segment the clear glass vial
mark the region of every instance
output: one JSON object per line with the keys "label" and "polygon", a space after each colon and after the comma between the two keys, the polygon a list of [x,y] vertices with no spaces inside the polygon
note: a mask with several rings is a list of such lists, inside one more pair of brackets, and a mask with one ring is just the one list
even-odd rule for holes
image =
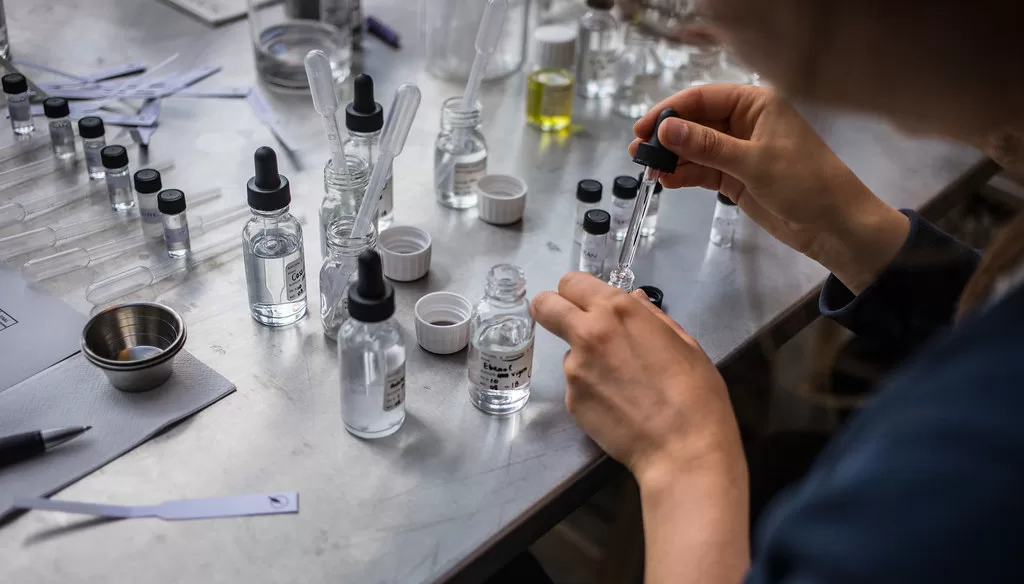
{"label": "clear glass vial", "polygon": [[534,33],[534,68],[527,78],[526,118],[527,123],[544,131],[559,131],[570,127],[573,107],[575,78],[573,73],[577,36],[574,28],[564,25],[539,26]]}
{"label": "clear glass vial", "polygon": [[[379,158],[379,145],[383,124],[383,110],[380,104],[374,100],[373,80],[369,75],[361,74],[354,79],[354,99],[346,108],[346,124],[350,138],[344,148],[346,154],[353,154],[366,161],[371,173]],[[378,209],[377,224],[379,229],[384,230],[393,223],[394,194],[393,189],[393,162],[388,171],[388,175],[382,191]]]}
{"label": "clear glass vial", "polygon": [[101,151],[101,160],[105,170],[106,180],[111,207],[118,211],[125,211],[134,207],[136,203],[131,182],[128,154],[125,148],[119,145],[105,146]]}
{"label": "clear glass vial", "polygon": [[488,272],[483,299],[475,306],[470,320],[468,370],[470,385],[470,400],[480,410],[489,414],[502,415],[514,413],[525,407],[530,395],[534,340],[534,325],[526,297],[526,279],[521,267],[509,264],[498,264]]}
{"label": "clear glass vial", "polygon": [[346,430],[359,437],[372,439],[391,435],[401,427],[405,420],[406,351],[400,326],[394,316],[395,307],[393,287],[385,281],[380,257],[376,251],[365,251],[358,257],[358,282],[348,287],[347,293],[350,316],[341,326],[338,337],[338,345],[341,374],[341,413]]}
{"label": "clear glass vial", "polygon": [[103,179],[106,174],[101,155],[102,148],[106,147],[104,123],[101,118],[94,116],[88,116],[80,119],[78,123],[79,135],[82,140],[87,173],[90,179]]}
{"label": "clear glass vial", "polygon": [[336,340],[342,323],[348,318],[347,297],[347,287],[356,274],[358,266],[358,257],[364,252],[376,248],[377,232],[371,223],[369,232],[361,238],[352,238],[351,234],[354,223],[354,217],[342,217],[331,223],[327,229],[327,254],[320,270],[320,303],[321,317],[324,334],[332,340]]}
{"label": "clear glass vial", "polygon": [[611,13],[615,0],[587,0],[588,11],[579,19],[579,48],[576,62],[577,70],[576,81],[579,95],[586,98],[601,98],[611,96],[615,91],[615,64],[622,50],[622,35],[620,22]]}
{"label": "clear glass vial", "polygon": [[31,109],[29,89],[26,78],[19,73],[9,73],[0,78],[0,83],[7,100],[9,117],[14,134],[19,135],[30,134],[34,129]]}
{"label": "clear glass vial", "polygon": [[727,248],[733,246],[736,225],[738,218],[738,209],[735,203],[723,194],[718,193],[712,223],[709,240],[713,244],[720,247]]}
{"label": "clear glass vial", "polygon": [[164,233],[162,219],[158,201],[158,195],[163,188],[161,174],[155,169],[141,169],[134,174],[134,184],[142,228],[145,235],[154,238],[163,237]]}
{"label": "clear glass vial", "polygon": [[64,98],[52,97],[43,101],[44,113],[47,118],[53,152],[58,159],[67,160],[74,158],[76,151],[74,130],[70,118],[70,110],[67,102]]}
{"label": "clear glass vial", "polygon": [[255,175],[247,182],[247,200],[253,215],[243,228],[243,254],[251,315],[259,323],[270,326],[282,326],[294,323],[301,319],[307,311],[305,266],[301,225],[288,211],[291,200],[289,180],[278,173],[276,154],[271,148],[263,146],[255,151]]}
{"label": "clear glass vial", "polygon": [[577,204],[574,234],[574,242],[578,243],[582,242],[584,217],[588,211],[599,208],[602,198],[603,186],[599,181],[591,179],[584,179],[578,182],[576,193]]}
{"label": "clear glass vial", "polygon": [[474,190],[475,183],[487,173],[487,164],[488,152],[486,141],[480,129],[481,117],[481,107],[478,101],[470,111],[460,111],[462,97],[449,97],[443,104],[441,116],[441,131],[436,140],[435,155],[435,183],[438,202],[450,208],[461,209],[474,207],[477,203],[477,196]]}
{"label": "clear glass vial", "polygon": [[[656,233],[658,216],[660,204],[660,195],[664,188],[659,180],[650,196],[647,211],[641,224],[640,234],[643,238],[652,236]],[[642,182],[644,173],[640,173],[637,178],[638,182]]]}
{"label": "clear glass vial", "polygon": [[157,197],[159,210],[161,214],[164,240],[168,255],[172,258],[186,257],[190,251],[190,237],[186,211],[186,201],[184,193],[177,189],[168,189],[160,192]]}
{"label": "clear glass vial", "polygon": [[638,191],[639,183],[635,178],[628,176],[620,176],[615,178],[612,191],[611,222],[612,237],[616,240],[624,239],[630,222]]}
{"label": "clear glass vial", "polygon": [[598,209],[592,209],[585,214],[579,269],[601,278],[608,250],[608,234],[610,230],[611,218],[608,212]]}
{"label": "clear glass vial", "polygon": [[326,258],[328,254],[328,225],[344,217],[354,218],[357,214],[369,182],[369,167],[366,161],[352,154],[346,154],[346,161],[348,169],[348,174],[347,178],[336,169],[333,162],[329,160],[324,170],[324,195],[319,212],[319,228],[321,256]]}
{"label": "clear glass vial", "polygon": [[655,41],[641,31],[637,24],[629,24],[626,28],[624,49],[615,66],[616,76],[616,90],[614,98],[614,111],[621,116],[633,119],[640,118],[650,110],[655,104],[662,67],[654,48]]}

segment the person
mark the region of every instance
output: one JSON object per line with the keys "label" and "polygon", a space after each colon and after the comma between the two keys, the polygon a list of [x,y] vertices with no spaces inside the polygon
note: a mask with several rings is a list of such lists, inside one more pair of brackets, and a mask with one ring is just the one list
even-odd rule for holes
{"label": "person", "polygon": [[818,300],[822,311],[860,335],[898,346],[920,346],[913,357],[828,445],[806,477],[775,501],[750,548],[747,465],[725,383],[698,343],[638,292],[628,295],[584,273],[567,274],[554,291],[540,292],[530,306],[538,323],[570,344],[564,360],[567,410],[602,449],[633,472],[640,489],[645,540],[645,576],[648,584],[993,582],[1020,580],[1018,530],[1024,519],[1024,219],[1015,219],[982,257],[910,211],[894,210],[869,190],[822,141],[789,102],[791,98],[882,115],[906,131],[958,139],[977,146],[1007,168],[1024,169],[1024,70],[1017,61],[1024,52],[1022,2],[979,0],[970,4],[916,0],[714,0],[702,5],[703,17],[738,55],[779,89],[721,85],[689,88],[663,101],[634,125],[637,139],[648,139],[659,111],[672,106],[682,117],[660,125],[660,142],[681,156],[675,172],[661,180],[666,188],[697,186],[724,193],[762,229],[832,271]]}

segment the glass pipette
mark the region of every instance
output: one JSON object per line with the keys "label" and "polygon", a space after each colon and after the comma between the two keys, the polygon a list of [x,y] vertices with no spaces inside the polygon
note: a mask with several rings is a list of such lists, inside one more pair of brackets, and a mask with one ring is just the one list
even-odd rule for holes
{"label": "glass pipette", "polygon": [[368,186],[357,214],[351,234],[355,238],[363,237],[369,230],[370,225],[378,210],[382,190],[388,177],[389,170],[394,160],[403,149],[421,100],[420,90],[414,84],[403,84],[396,90],[383,128],[379,146],[378,160],[371,173]]}
{"label": "glass pipette", "polygon": [[61,170],[70,170],[76,168],[83,158],[81,154],[77,154],[72,160],[59,159],[55,157],[38,160],[0,173],[0,191],[15,187],[28,181],[43,177]]}
{"label": "glass pipette", "polygon": [[[507,0],[488,0],[484,13],[481,19],[475,40],[476,53],[460,106],[461,112],[468,112],[474,109],[476,100],[486,67],[500,40],[508,5]],[[451,156],[437,172],[438,185],[445,185],[449,184],[457,156]],[[464,144],[467,136],[466,130],[459,128],[453,132],[453,141],[458,145]],[[453,153],[459,155],[462,151]]]}
{"label": "glass pipette", "polygon": [[[98,245],[86,248],[78,247],[69,249],[47,256],[26,262],[22,269],[23,274],[32,281],[42,281],[95,265],[112,258],[133,252],[147,245],[154,240],[141,232],[133,235],[123,236]],[[210,232],[217,228],[250,214],[248,205],[241,205],[230,209],[189,217],[189,226],[192,233],[198,235]]]}
{"label": "glass pipette", "polygon": [[314,108],[322,117],[332,161],[334,167],[343,178],[345,184],[349,184],[348,170],[343,148],[343,140],[336,116],[336,112],[339,106],[329,59],[323,51],[313,50],[308,52],[305,58],[305,68],[311,92]]}
{"label": "glass pipette", "polygon": [[[134,221],[134,216],[109,212],[103,215],[37,228],[14,235],[0,238],[0,260],[6,260],[24,254],[38,251],[93,235],[119,225],[127,225]],[[197,193],[191,197],[190,202],[194,205],[200,205],[220,197],[220,188]]]}
{"label": "glass pipette", "polygon": [[[35,196],[21,200],[16,200],[0,206],[0,229],[25,221],[35,219],[75,202],[87,198],[95,193],[106,192],[106,184],[101,181],[92,181],[63,190],[41,196]],[[145,167],[165,172],[174,168],[174,160],[162,160]]]}
{"label": "glass pipette", "polygon": [[646,215],[652,194],[658,181],[663,175],[674,172],[678,161],[678,156],[660,144],[658,131],[662,122],[671,117],[680,117],[673,109],[663,109],[659,115],[649,140],[639,144],[633,161],[646,167],[634,205],[633,211],[616,267],[609,276],[609,284],[630,293],[633,289],[634,277],[631,267],[640,239],[642,222]]}
{"label": "glass pipette", "polygon": [[230,233],[193,247],[190,255],[183,259],[168,259],[152,265],[138,265],[98,281],[89,286],[86,291],[86,299],[94,305],[103,304],[145,288],[153,284],[187,270],[228,251],[240,249],[238,234]]}

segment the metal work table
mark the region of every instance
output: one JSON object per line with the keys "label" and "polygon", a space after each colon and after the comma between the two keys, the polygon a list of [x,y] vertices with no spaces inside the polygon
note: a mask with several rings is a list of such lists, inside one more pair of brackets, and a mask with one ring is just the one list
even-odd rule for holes
{"label": "metal work table", "polygon": [[[577,257],[572,241],[575,182],[598,177],[608,188],[614,175],[638,173],[626,154],[632,122],[577,104],[578,133],[570,137],[543,135],[524,126],[521,74],[485,87],[483,97],[490,172],[518,174],[530,184],[524,222],[504,229],[481,223],[473,210],[457,212],[436,205],[432,185],[433,148],[442,100],[462,89],[433,79],[422,69],[416,13],[406,0],[367,1],[365,10],[397,28],[407,48],[397,53],[368,38],[364,69],[375,77],[379,101],[387,107],[400,82],[418,83],[424,98],[407,147],[395,165],[396,223],[425,227],[435,237],[431,273],[423,281],[397,285],[398,311],[408,346],[408,419],[402,431],[384,440],[362,441],[347,434],[340,422],[336,356],[319,323],[317,210],[326,155],[320,122],[307,96],[267,95],[300,150],[295,161],[282,161],[282,172],[293,180],[293,210],[307,218],[305,244],[311,314],[298,325],[277,330],[260,326],[249,317],[240,251],[135,296],[169,303],[182,313],[189,327],[188,350],[235,383],[239,391],[59,493],[57,498],[126,504],[290,489],[301,491],[300,515],[175,523],[147,520],[100,523],[62,514],[32,512],[0,528],[0,580],[7,582],[297,582],[410,583],[479,578],[559,519],[580,485],[595,484],[607,461],[565,413],[561,360],[565,345],[538,329],[531,402],[523,413],[503,420],[482,415],[468,402],[464,352],[450,357],[429,356],[415,344],[412,311],[415,300],[428,291],[451,290],[476,299],[490,265],[507,260],[525,267],[530,292],[553,287]],[[782,246],[743,218],[733,250],[707,244],[714,194],[694,189],[663,194],[657,239],[646,243],[636,263],[637,284],[656,284],[665,291],[665,306],[719,364],[813,295],[827,274],[821,267]],[[178,51],[183,54],[169,70],[210,62],[224,66],[210,85],[251,85],[254,79],[249,33],[243,21],[213,30],[166,4],[151,0],[69,0],[9,3],[8,24],[15,55],[72,71],[87,71],[134,59],[155,63]],[[941,193],[958,193],[993,169],[977,151],[943,142],[908,138],[873,120],[811,112],[810,117],[831,145],[880,196],[896,206],[921,207]],[[150,150],[154,159],[173,154],[178,166],[168,181],[187,190],[220,185],[233,202],[242,202],[255,147],[278,144],[240,100],[167,98]],[[81,281],[66,277],[55,289],[77,308],[87,310]]]}

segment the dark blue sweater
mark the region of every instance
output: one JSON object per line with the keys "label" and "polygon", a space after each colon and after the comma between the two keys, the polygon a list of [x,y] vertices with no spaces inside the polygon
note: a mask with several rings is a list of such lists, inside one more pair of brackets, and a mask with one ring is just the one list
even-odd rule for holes
{"label": "dark blue sweater", "polygon": [[871,286],[856,297],[832,276],[820,294],[821,312],[863,336],[898,346],[927,342],[830,444],[803,482],[781,495],[758,533],[748,584],[830,584],[987,583],[1020,581],[1024,556],[1024,285],[951,328],[957,298],[978,261],[978,254],[909,212],[912,230],[896,261]]}

